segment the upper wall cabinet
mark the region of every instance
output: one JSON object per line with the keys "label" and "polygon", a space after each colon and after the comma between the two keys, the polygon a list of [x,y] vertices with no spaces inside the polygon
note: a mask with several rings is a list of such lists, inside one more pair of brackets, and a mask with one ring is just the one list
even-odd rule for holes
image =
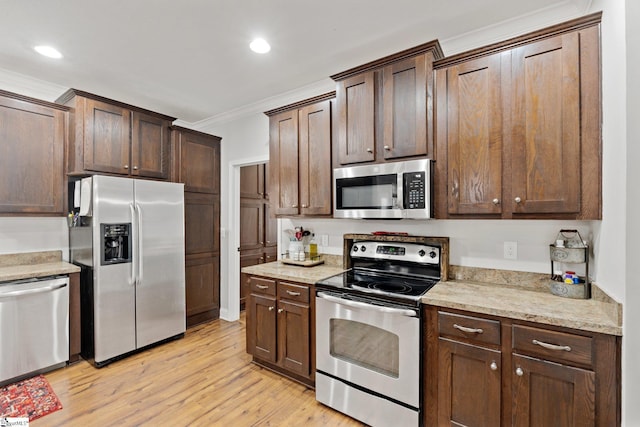
{"label": "upper wall cabinet", "polygon": [[337,83],[337,139],[336,144],[337,158],[336,167],[349,164],[367,162],[382,162],[401,158],[416,157],[433,157],[432,100],[432,65],[434,60],[443,57],[438,41],[433,41],[332,76]]}
{"label": "upper wall cabinet", "polygon": [[266,112],[269,117],[270,128],[269,187],[269,199],[273,212],[277,216],[294,216],[298,215],[327,216],[332,215],[331,156],[332,128],[332,103],[335,93],[330,93]]}
{"label": "upper wall cabinet", "polygon": [[211,135],[176,126],[172,126],[172,132],[174,165],[173,170],[172,181],[185,184],[185,192],[194,192],[216,194],[220,194],[220,148],[221,138]]}
{"label": "upper wall cabinet", "polygon": [[601,219],[601,129],[599,13],[540,31],[436,62],[436,145],[437,151],[436,176],[436,218],[528,218]]}
{"label": "upper wall cabinet", "polygon": [[87,174],[98,172],[129,176],[168,179],[170,170],[170,126],[174,118],[73,89],[70,89],[56,101],[72,107],[70,145],[67,168],[69,174]]}
{"label": "upper wall cabinet", "polygon": [[0,91],[0,215],[32,214],[37,215],[63,215],[65,210],[64,161],[64,151],[68,108],[42,101],[7,92]]}

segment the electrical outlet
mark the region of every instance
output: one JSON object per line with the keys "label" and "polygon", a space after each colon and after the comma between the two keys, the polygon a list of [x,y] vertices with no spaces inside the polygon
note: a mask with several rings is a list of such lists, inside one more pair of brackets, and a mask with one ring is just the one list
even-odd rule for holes
{"label": "electrical outlet", "polygon": [[517,242],[504,242],[504,258],[506,259],[510,259],[514,260],[517,259]]}
{"label": "electrical outlet", "polygon": [[329,236],[326,234],[322,234],[321,237],[321,244],[323,247],[327,247],[329,244]]}

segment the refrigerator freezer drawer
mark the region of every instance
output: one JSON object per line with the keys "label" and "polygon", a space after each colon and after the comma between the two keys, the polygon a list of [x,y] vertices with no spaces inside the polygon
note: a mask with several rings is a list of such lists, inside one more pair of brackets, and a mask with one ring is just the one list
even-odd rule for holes
{"label": "refrigerator freezer drawer", "polygon": [[0,360],[0,384],[8,383],[33,372],[40,372],[64,364],[69,358],[69,294],[68,277],[0,284],[0,344],[2,348],[2,356]]}

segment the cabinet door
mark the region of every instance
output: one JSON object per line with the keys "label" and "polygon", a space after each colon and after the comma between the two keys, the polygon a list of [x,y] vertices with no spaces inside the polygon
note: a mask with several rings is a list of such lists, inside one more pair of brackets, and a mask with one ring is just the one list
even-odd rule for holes
{"label": "cabinet door", "polygon": [[331,169],[331,102],[327,100],[300,109],[298,113],[299,121],[299,177],[300,213],[310,215],[328,215],[332,213],[331,206],[332,202]]}
{"label": "cabinet door", "polygon": [[501,352],[439,338],[438,385],[438,425],[483,426],[499,426],[501,415]]}
{"label": "cabinet door", "polygon": [[251,293],[248,298],[247,315],[247,352],[258,358],[274,363],[277,361],[276,344],[276,301],[275,297],[253,293]]}
{"label": "cabinet door", "polygon": [[261,200],[249,199],[241,199],[240,204],[240,245],[239,250],[242,251],[252,249],[258,249],[264,247],[264,211],[263,213],[264,204]]}
{"label": "cabinet door", "polygon": [[185,280],[186,302],[186,318],[209,311],[219,309],[219,262],[217,258],[212,256],[198,257],[193,257],[187,256],[185,263]]}
{"label": "cabinet door", "polygon": [[169,174],[170,161],[169,163],[170,143],[169,122],[160,118],[138,112],[133,112],[133,116],[131,143],[131,162],[132,166],[131,174],[137,176],[167,179]]}
{"label": "cabinet door", "polygon": [[512,426],[533,426],[582,427],[593,426],[595,422],[595,372],[526,357],[514,354],[512,379],[513,401],[512,413],[513,419]]}
{"label": "cabinet door", "polygon": [[[264,255],[262,251],[242,251],[240,254],[240,270],[245,267],[260,264],[265,261]],[[250,287],[251,277],[249,274],[240,272],[240,300],[241,308],[245,308],[246,301],[251,291],[251,285]]]}
{"label": "cabinet door", "polygon": [[265,248],[275,248],[278,242],[277,239],[277,220],[275,216],[271,214],[270,205],[268,202],[264,204],[264,244]]}
{"label": "cabinet door", "polygon": [[447,68],[447,121],[448,139],[447,143],[448,159],[448,214],[500,214],[502,198],[502,151],[503,147],[502,134],[501,53],[467,62]]}
{"label": "cabinet door", "polygon": [[125,108],[91,99],[86,99],[85,106],[85,120],[84,125],[85,141],[84,170],[129,175],[131,170],[130,153],[131,111]]}
{"label": "cabinet door", "polygon": [[427,62],[427,55],[423,54],[416,57],[388,65],[383,70],[383,94],[384,142],[383,147],[385,159],[389,159],[412,156],[424,156],[428,155],[427,134],[427,111],[427,85],[430,79],[432,61]]}
{"label": "cabinet door", "polygon": [[265,164],[258,164],[256,165],[244,166],[240,168],[240,198],[252,198],[259,199],[265,197],[264,191],[265,183],[264,176]]}
{"label": "cabinet door", "polygon": [[513,78],[512,99],[513,116],[512,151],[513,162],[512,169],[513,184],[512,200],[509,205],[514,213],[579,213],[581,188],[580,127],[580,42],[578,32],[571,32],[514,49],[512,57],[512,74]]}
{"label": "cabinet door", "polygon": [[19,100],[0,97],[0,213],[64,214],[64,158],[65,132],[65,112]]}
{"label": "cabinet door", "polygon": [[269,182],[270,188],[270,200],[275,215],[297,215],[299,211],[299,191],[298,176],[299,170],[298,147],[298,110],[294,110],[281,113],[270,117],[270,178]]}
{"label": "cabinet door", "polygon": [[375,135],[375,108],[374,104],[375,90],[375,73],[371,71],[339,81],[337,85],[336,98],[338,113],[337,135],[338,141],[338,159],[341,164],[345,164],[374,161],[376,144]]}
{"label": "cabinet door", "polygon": [[185,193],[185,250],[186,254],[192,254],[213,252],[215,253],[219,252],[219,220],[220,216],[219,211],[219,201],[216,196],[212,195],[197,193]]}
{"label": "cabinet door", "polygon": [[188,132],[179,132],[179,145],[178,180],[185,184],[185,191],[208,193],[220,193],[220,142],[219,138],[213,136],[209,137]]}
{"label": "cabinet door", "polygon": [[290,371],[303,376],[310,376],[310,308],[308,304],[300,304],[280,299],[278,302],[278,342],[279,354],[278,358],[280,365]]}

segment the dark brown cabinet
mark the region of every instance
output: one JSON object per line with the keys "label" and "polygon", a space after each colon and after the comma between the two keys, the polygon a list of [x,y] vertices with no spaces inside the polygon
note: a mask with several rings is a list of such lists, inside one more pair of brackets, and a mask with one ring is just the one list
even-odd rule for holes
{"label": "dark brown cabinet", "polygon": [[168,179],[170,174],[170,126],[174,118],[74,89],[70,89],[55,101],[71,107],[71,128],[67,164],[68,174],[82,175],[97,172],[147,178]]}
{"label": "dark brown cabinet", "polygon": [[185,270],[187,326],[192,326],[199,323],[218,318],[220,309],[220,155],[220,138],[215,136],[179,127],[172,127],[172,149],[174,162],[171,175],[172,181],[185,183]]}
{"label": "dark brown cabinet", "polygon": [[332,99],[336,94],[331,93],[267,112],[269,117],[270,127],[270,155],[269,198],[274,215],[279,216],[295,216],[299,215],[328,216],[332,214],[331,157],[331,144],[332,138],[331,119]]}
{"label": "dark brown cabinet", "polygon": [[331,76],[337,83],[336,95],[337,113],[337,137],[336,142],[337,166],[366,162],[382,162],[401,158],[420,157],[433,157],[433,77],[432,65],[434,60],[443,57],[437,40],[398,53],[335,75]]}
{"label": "dark brown cabinet", "polygon": [[488,316],[431,306],[425,308],[425,425],[512,426],[611,426],[620,424],[620,337]]}
{"label": "dark brown cabinet", "polygon": [[64,154],[66,136],[68,108],[61,106],[7,92],[0,91],[0,215],[30,214],[37,215],[64,215],[65,211]]}
{"label": "dark brown cabinet", "polygon": [[[238,249],[240,253],[240,269],[248,266],[277,260],[277,222],[276,217],[270,214],[267,187],[268,183],[269,163],[240,167],[240,245]],[[240,272],[240,307],[244,310],[249,290],[248,282],[249,276]]]}
{"label": "dark brown cabinet", "polygon": [[601,193],[600,74],[599,14],[597,14],[436,62],[436,142],[438,157],[436,168],[436,218],[536,218],[599,219],[601,215]]}
{"label": "dark brown cabinet", "polygon": [[314,386],[313,347],[313,313],[312,304],[313,286],[285,281],[251,276],[247,310],[247,352],[253,356],[253,361],[275,370],[307,385]]}

